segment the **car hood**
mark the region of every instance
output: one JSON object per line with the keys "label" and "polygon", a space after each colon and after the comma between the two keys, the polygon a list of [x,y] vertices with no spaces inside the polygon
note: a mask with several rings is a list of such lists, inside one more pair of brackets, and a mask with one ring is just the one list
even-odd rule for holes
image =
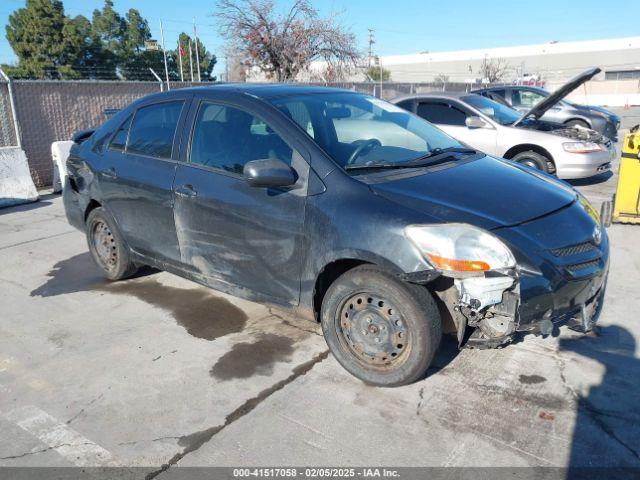
{"label": "car hood", "polygon": [[577,88],[591,79],[596,75],[601,72],[601,68],[593,67],[576,76],[545,98],[522,115],[520,119],[514,123],[514,126],[518,124],[528,117],[533,117],[538,119],[551,108],[562,99]]}
{"label": "car hood", "polygon": [[436,221],[445,222],[463,222],[487,229],[517,225],[546,215],[573,203],[577,197],[573,190],[559,181],[508,161],[486,156],[476,160],[465,162],[463,160],[451,167],[428,172],[424,174],[380,183],[373,183],[369,186],[375,193],[431,217]]}

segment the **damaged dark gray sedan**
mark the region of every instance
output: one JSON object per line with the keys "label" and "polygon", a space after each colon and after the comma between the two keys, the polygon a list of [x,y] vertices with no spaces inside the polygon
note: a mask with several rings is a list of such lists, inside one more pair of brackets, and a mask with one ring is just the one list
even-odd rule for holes
{"label": "damaged dark gray sedan", "polygon": [[78,133],[69,160],[63,198],[69,222],[86,233],[93,260],[109,280],[131,277],[140,266],[151,265],[239,297],[290,308],[321,323],[326,341],[337,360],[352,374],[370,384],[395,387],[423,377],[440,343],[442,332],[456,334],[460,346],[495,347],[509,343],[518,332],[550,333],[554,323],[565,323],[587,332],[596,320],[602,305],[608,267],[608,238],[593,207],[570,186],[541,172],[470,149],[418,117],[381,100],[352,92],[325,88],[275,85],[227,85],[167,92],[142,98],[115,115],[97,130]]}

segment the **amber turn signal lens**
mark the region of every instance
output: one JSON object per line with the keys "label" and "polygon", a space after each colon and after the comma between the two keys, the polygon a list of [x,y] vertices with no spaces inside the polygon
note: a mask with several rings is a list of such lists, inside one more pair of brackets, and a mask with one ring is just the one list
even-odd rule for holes
{"label": "amber turn signal lens", "polygon": [[490,266],[486,262],[470,260],[461,260],[445,258],[437,255],[427,254],[428,258],[435,267],[442,270],[467,272],[490,271]]}

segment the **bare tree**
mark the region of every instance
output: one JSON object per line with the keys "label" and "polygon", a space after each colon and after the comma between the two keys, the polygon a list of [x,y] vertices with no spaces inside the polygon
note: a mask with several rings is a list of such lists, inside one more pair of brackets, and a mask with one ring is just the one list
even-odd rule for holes
{"label": "bare tree", "polygon": [[434,79],[436,83],[440,83],[444,84],[448,83],[450,78],[448,75],[441,73],[437,75],[436,75],[435,79]]}
{"label": "bare tree", "polygon": [[482,62],[480,69],[480,73],[482,76],[483,80],[485,80],[489,83],[493,83],[501,81],[504,77],[509,66],[505,59],[500,58],[496,58],[490,59],[485,57]]}
{"label": "bare tree", "polygon": [[295,0],[289,11],[285,14],[276,13],[274,0],[218,0],[216,15],[221,24],[221,33],[244,55],[247,66],[257,67],[269,77],[279,81],[293,80],[301,72],[309,69],[311,62],[321,59],[327,63],[327,68],[333,71],[343,71],[345,65],[356,65],[361,57],[356,47],[355,36],[338,24],[335,16],[321,18],[308,0]]}

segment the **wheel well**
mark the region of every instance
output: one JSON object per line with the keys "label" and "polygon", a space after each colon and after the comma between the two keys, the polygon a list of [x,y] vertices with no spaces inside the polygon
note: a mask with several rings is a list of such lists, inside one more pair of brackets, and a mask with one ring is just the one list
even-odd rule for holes
{"label": "wheel well", "polygon": [[91,211],[95,209],[96,208],[101,207],[101,204],[92,198],[85,209],[84,217],[85,223]]}
{"label": "wheel well", "polygon": [[573,121],[577,121],[581,123],[586,124],[590,129],[590,122],[582,118],[571,118],[567,120],[563,123],[566,125],[571,122]]}
{"label": "wheel well", "polygon": [[319,321],[320,317],[319,313],[321,309],[323,299],[327,291],[333,282],[344,273],[358,266],[370,263],[361,260],[353,259],[340,259],[326,265],[320,272],[316,279],[313,295],[313,307],[316,320]]}
{"label": "wheel well", "polygon": [[513,147],[508,150],[502,157],[510,160],[518,154],[527,151],[533,151],[537,153],[546,157],[552,164],[554,172],[555,170],[555,162],[552,156],[547,150],[543,148],[538,145],[532,144],[521,144]]}

